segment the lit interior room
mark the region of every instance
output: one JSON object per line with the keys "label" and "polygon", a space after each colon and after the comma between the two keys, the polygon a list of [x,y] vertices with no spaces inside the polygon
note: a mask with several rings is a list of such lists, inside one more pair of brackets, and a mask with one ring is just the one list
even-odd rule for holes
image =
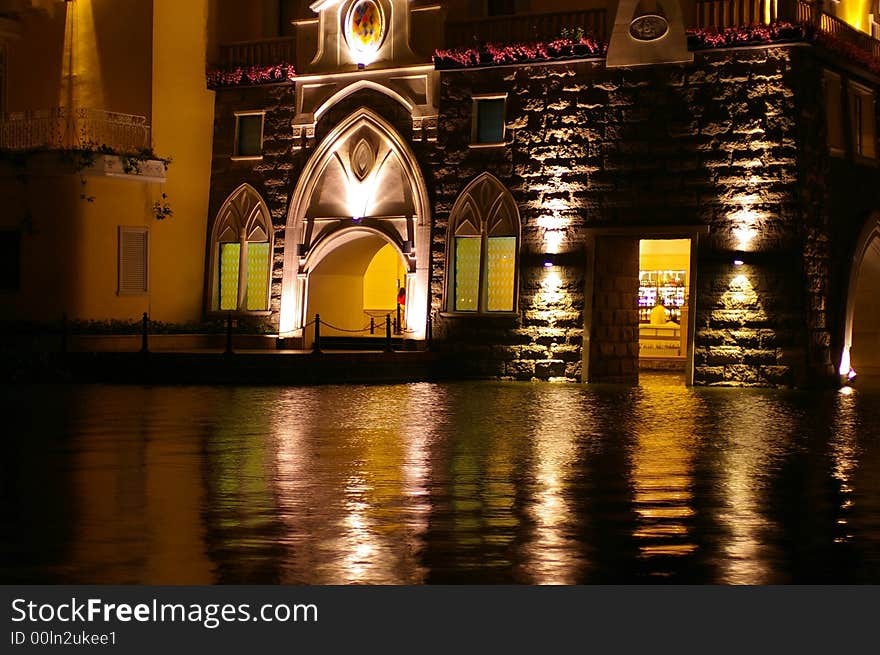
{"label": "lit interior room", "polygon": [[689,308],[688,286],[690,277],[690,253],[691,243],[689,239],[642,239],[640,243],[638,308],[639,312],[639,366],[643,369],[684,369],[687,355]]}

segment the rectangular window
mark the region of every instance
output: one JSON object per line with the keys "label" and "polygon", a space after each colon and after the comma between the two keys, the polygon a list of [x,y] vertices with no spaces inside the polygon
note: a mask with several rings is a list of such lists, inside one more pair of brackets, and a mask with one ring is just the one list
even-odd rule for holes
{"label": "rectangular window", "polygon": [[269,271],[269,242],[247,242],[247,289],[246,308],[250,311],[259,311],[267,309],[267,282]]}
{"label": "rectangular window", "polygon": [[220,310],[229,310],[234,311],[238,309],[239,272],[241,248],[240,243],[220,243],[220,252],[219,289]]}
{"label": "rectangular window", "polygon": [[21,277],[21,233],[17,230],[1,230],[0,235],[0,291],[20,291]]}
{"label": "rectangular window", "polygon": [[487,289],[488,293],[487,306],[487,311],[513,311],[514,286],[515,282],[516,242],[516,237],[490,237],[488,241],[487,258]]}
{"label": "rectangular window", "polygon": [[875,109],[873,92],[867,88],[850,82],[848,86],[849,90],[849,103],[853,154],[861,157],[874,159],[876,155]]}
{"label": "rectangular window", "polygon": [[506,97],[475,97],[473,106],[474,120],[472,142],[478,145],[500,145],[504,144],[505,128],[505,113]]}
{"label": "rectangular window", "polygon": [[149,232],[147,227],[121,227],[119,229],[119,260],[118,269],[119,273],[118,286],[118,295],[131,295],[146,294],[148,290]]}
{"label": "rectangular window", "polygon": [[236,114],[235,157],[246,158],[254,158],[262,156],[262,150],[264,115],[264,112],[254,113]]}
{"label": "rectangular window", "polygon": [[835,156],[844,156],[845,148],[842,103],[842,86],[840,76],[829,71],[824,71],[824,91],[827,137],[827,145],[831,154]]}
{"label": "rectangular window", "polygon": [[455,282],[454,305],[455,311],[477,311],[479,304],[481,248],[482,239],[476,235],[475,237],[455,237],[454,243],[455,253]]}

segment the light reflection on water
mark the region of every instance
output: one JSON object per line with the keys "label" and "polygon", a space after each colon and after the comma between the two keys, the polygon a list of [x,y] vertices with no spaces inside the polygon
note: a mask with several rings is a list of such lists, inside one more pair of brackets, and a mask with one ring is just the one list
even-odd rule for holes
{"label": "light reflection on water", "polygon": [[562,584],[666,581],[700,583],[880,582],[880,393],[875,389],[806,393],[748,390],[686,389],[676,376],[646,376],[638,388],[516,383],[468,383],[290,388],[30,387],[5,390],[6,415],[14,417],[2,464],[1,582],[138,583],[497,583]]}

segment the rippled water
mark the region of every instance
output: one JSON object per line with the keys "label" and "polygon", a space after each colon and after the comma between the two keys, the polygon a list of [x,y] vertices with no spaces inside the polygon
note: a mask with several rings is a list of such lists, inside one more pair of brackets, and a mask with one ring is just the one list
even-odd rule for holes
{"label": "rippled water", "polygon": [[621,583],[653,581],[711,583],[880,582],[880,389],[862,388],[819,393],[685,388],[677,377],[654,376],[633,388],[534,383],[466,383],[282,388],[43,386],[3,389],[3,407],[12,427],[4,438],[0,534],[0,582],[141,583]]}

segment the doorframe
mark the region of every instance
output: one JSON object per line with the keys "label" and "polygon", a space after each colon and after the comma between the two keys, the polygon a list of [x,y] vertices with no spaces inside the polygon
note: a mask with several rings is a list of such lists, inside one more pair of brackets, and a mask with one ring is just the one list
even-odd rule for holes
{"label": "doorframe", "polygon": [[695,333],[696,323],[698,249],[700,236],[709,234],[711,228],[707,225],[673,225],[667,226],[645,225],[632,226],[602,227],[586,227],[585,254],[586,264],[584,298],[584,326],[582,350],[582,381],[586,383],[589,379],[591,333],[593,314],[595,275],[595,251],[598,238],[608,236],[620,236],[633,237],[640,241],[644,239],[690,239],[690,266],[688,288],[689,307],[687,352],[685,368],[685,386],[693,386],[694,382]]}

